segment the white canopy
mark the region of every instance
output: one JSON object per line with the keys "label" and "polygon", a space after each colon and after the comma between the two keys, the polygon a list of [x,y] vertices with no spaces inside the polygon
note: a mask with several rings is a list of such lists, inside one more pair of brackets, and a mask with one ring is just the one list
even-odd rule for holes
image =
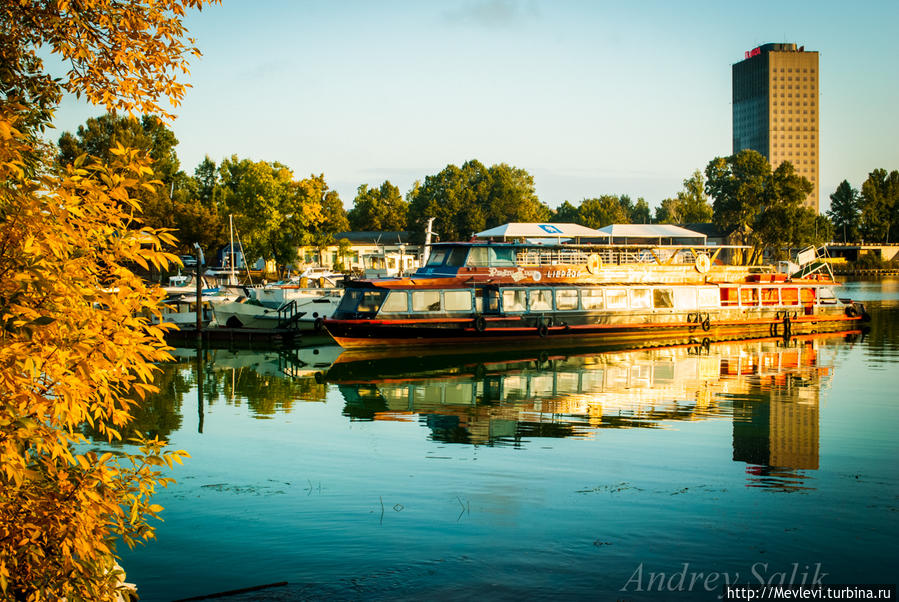
{"label": "white canopy", "polygon": [[652,241],[668,240],[673,243],[675,239],[687,244],[701,240],[701,244],[705,244],[707,235],[678,226],[669,224],[614,224],[600,229],[603,234],[610,236],[617,243]]}
{"label": "white canopy", "polygon": [[509,238],[548,239],[597,238],[605,240],[611,236],[601,231],[570,223],[509,223],[477,233],[473,236],[479,239],[492,238],[500,238],[504,240]]}

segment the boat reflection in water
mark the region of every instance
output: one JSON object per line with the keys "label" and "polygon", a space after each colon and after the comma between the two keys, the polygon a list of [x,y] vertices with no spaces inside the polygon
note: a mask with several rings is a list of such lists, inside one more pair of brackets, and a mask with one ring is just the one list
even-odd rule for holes
{"label": "boat reflection in water", "polygon": [[455,443],[522,446],[539,437],[593,437],[603,428],[676,428],[679,422],[731,417],[733,428],[733,461],[747,463],[748,485],[792,489],[805,487],[803,471],[818,469],[819,391],[829,384],[837,345],[853,342],[862,333],[856,331],[782,339],[774,338],[716,343],[705,342],[636,350],[614,350],[565,355],[548,354],[508,356],[484,355],[407,358],[401,361],[343,354],[321,378],[337,384],[345,402],[344,414],[354,420],[401,420],[425,424],[434,440]]}

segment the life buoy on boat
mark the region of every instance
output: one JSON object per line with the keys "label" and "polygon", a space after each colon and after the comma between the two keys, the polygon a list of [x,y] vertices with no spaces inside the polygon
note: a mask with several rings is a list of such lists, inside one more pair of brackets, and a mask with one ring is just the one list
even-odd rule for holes
{"label": "life buoy on boat", "polygon": [[708,272],[711,266],[711,259],[707,254],[703,253],[698,253],[695,259],[695,266],[696,270],[700,273],[704,273]]}
{"label": "life buoy on boat", "polygon": [[602,261],[599,255],[595,253],[593,253],[588,256],[587,265],[588,271],[592,274],[598,274],[602,268]]}
{"label": "life buoy on boat", "polygon": [[480,315],[475,318],[474,323],[474,327],[476,331],[480,333],[485,331],[486,327],[486,318],[482,315]]}

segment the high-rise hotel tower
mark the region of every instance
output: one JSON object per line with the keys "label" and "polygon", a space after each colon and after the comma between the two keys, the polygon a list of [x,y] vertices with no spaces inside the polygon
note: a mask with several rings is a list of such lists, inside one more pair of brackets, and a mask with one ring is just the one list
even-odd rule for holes
{"label": "high-rise hotel tower", "polygon": [[818,212],[819,190],[819,148],[818,51],[806,51],[795,44],[768,43],[746,52],[745,59],[733,65],[733,153],[746,149],[753,149],[764,155],[775,170],[783,161],[789,161],[797,173],[807,178],[815,186],[806,201],[807,206]]}

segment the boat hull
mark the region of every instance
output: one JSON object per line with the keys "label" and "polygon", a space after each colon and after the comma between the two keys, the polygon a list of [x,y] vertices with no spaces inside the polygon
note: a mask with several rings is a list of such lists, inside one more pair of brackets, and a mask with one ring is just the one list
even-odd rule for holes
{"label": "boat hull", "polygon": [[377,320],[324,320],[327,331],[341,347],[348,349],[390,347],[442,347],[462,345],[489,345],[493,347],[513,347],[548,348],[586,344],[622,344],[671,339],[723,340],[766,336],[789,337],[793,335],[840,331],[858,327],[863,318],[839,313],[812,315],[798,315],[794,312],[778,312],[769,316],[741,317],[702,315],[698,321],[694,314],[664,321],[632,320],[604,321],[596,317],[592,323],[561,323],[544,318],[520,319],[495,318],[480,324],[473,318],[447,322],[411,324]]}

